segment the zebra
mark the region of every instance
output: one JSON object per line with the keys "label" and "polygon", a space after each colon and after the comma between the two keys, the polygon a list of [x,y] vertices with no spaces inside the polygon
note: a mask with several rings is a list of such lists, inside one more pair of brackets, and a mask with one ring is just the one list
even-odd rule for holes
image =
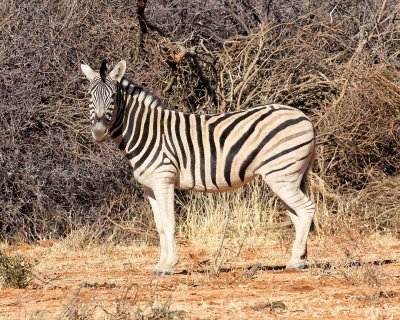
{"label": "zebra", "polygon": [[253,107],[249,109],[217,114],[199,114],[187,113],[167,109],[156,95],[124,77],[126,69],[126,62],[122,60],[112,68],[105,59],[102,63],[98,73],[82,60],[80,69],[90,82],[90,106],[91,132],[94,139],[99,142],[110,136],[120,150],[124,152],[133,170],[133,176],[143,187],[153,212],[160,243],[159,260],[154,269],[156,275],[173,275],[173,268],[178,262],[175,234],[174,189],[213,192],[223,192],[238,188],[259,175],[284,203],[295,228],[295,236],[290,260],[286,264],[287,269],[304,269],[307,252],[307,240],[316,207],[303,191],[304,181],[315,156],[315,135],[314,128],[309,118],[299,110],[286,105],[274,104]]}

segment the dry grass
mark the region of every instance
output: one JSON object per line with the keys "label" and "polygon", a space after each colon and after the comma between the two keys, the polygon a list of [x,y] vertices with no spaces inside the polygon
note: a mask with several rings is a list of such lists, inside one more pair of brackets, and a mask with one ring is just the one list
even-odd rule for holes
{"label": "dry grass", "polygon": [[105,306],[94,298],[92,303],[82,302],[79,291],[68,301],[60,315],[57,319],[62,320],[92,320],[97,319],[100,317],[109,320],[176,320],[185,319],[185,312],[173,310],[171,308],[172,301],[168,299],[168,300],[162,302],[151,299],[148,303],[143,306],[139,302],[144,294],[139,288],[127,287],[120,296],[117,296],[114,300],[111,308],[109,305]]}
{"label": "dry grass", "polygon": [[190,244],[203,247],[216,247],[220,242],[224,227],[228,218],[226,237],[228,242],[239,243],[243,241],[249,242],[256,246],[262,244],[268,239],[274,239],[269,230],[277,223],[282,222],[283,216],[280,206],[277,203],[277,199],[265,184],[255,181],[248,185],[232,192],[224,193],[191,193],[183,199],[179,199],[183,219],[180,224],[180,235],[188,238]]}
{"label": "dry grass", "polygon": [[[219,274],[221,268],[234,263],[240,255],[243,248],[255,249],[269,243],[275,243],[284,238],[289,218],[283,213],[276,197],[266,185],[256,180],[246,186],[232,192],[224,193],[191,193],[179,200],[180,214],[184,217],[180,219],[178,232],[179,236],[187,240],[189,245],[203,250],[207,252],[210,263],[210,272],[215,275]],[[290,236],[284,241],[290,241]]]}
{"label": "dry grass", "polygon": [[382,266],[388,264],[395,262],[398,258],[395,254],[387,253],[384,259],[379,258],[379,252],[386,252],[388,246],[395,245],[399,242],[395,238],[389,236],[383,237],[378,234],[361,238],[352,230],[343,230],[343,237],[335,237],[335,243],[334,247],[330,241],[328,245],[324,245],[322,250],[328,251],[335,259],[327,261],[319,261],[317,257],[313,257],[314,262],[310,262],[310,270],[313,275],[321,277],[330,277],[349,287],[353,288],[353,299],[364,302],[372,306],[378,306],[386,299],[398,298],[398,294],[394,288],[397,281],[397,274],[391,274],[384,272]]}

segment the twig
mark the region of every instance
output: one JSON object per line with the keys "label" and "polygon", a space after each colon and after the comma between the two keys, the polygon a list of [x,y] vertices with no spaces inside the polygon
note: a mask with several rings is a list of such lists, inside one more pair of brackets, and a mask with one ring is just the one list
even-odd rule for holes
{"label": "twig", "polygon": [[221,255],[222,248],[226,237],[226,235],[228,224],[230,220],[234,219],[234,217],[227,217],[225,220],[223,232],[220,245],[216,255],[215,259],[213,260],[214,272],[215,275],[219,274],[220,268],[223,261],[223,258],[221,258],[218,264],[218,259]]}
{"label": "twig", "polygon": [[177,76],[173,75],[167,85],[163,91],[165,92],[163,93],[165,93],[169,92],[172,88],[176,81],[176,77]]}
{"label": "twig", "polygon": [[331,10],[329,14],[330,18],[330,21],[332,25],[333,23],[333,13],[336,9],[337,5],[337,3],[332,10]]}
{"label": "twig", "polygon": [[242,273],[242,278],[249,279],[253,277],[256,273],[262,266],[263,265],[259,262],[255,263],[250,269],[246,270]]}
{"label": "twig", "polygon": [[58,276],[49,280],[46,280],[39,278],[39,276],[35,274],[32,274],[32,277],[46,285],[52,284],[54,287],[62,289],[63,288],[65,287],[58,285],[54,285],[52,282],[56,280],[58,280],[62,277],[58,275]]}

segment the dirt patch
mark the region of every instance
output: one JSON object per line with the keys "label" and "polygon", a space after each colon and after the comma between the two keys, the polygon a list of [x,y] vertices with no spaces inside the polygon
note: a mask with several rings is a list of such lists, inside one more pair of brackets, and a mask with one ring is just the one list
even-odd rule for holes
{"label": "dirt patch", "polygon": [[[188,247],[180,247],[181,261],[174,276],[157,277],[151,274],[151,267],[157,260],[157,247],[136,247],[106,246],[71,252],[56,243],[51,246],[21,246],[5,248],[38,260],[34,270],[36,277],[27,289],[0,289],[0,319],[53,319],[61,316],[90,314],[91,318],[111,318],[124,310],[132,316],[136,313],[169,312],[177,319],[252,319],[279,318],[302,319],[317,318],[332,319],[400,317],[400,251],[396,242],[385,251],[377,249],[360,255],[356,265],[337,257],[337,252],[325,252],[323,261],[310,261],[308,268],[301,272],[280,270],[285,261],[281,257],[285,254],[279,246],[264,247],[259,250],[244,250],[240,256],[222,269],[218,276],[213,275],[211,261],[213,257],[204,251]],[[309,249],[315,259],[326,245],[320,243],[311,243]],[[249,269],[253,271],[250,276],[243,276]],[[325,268],[329,261],[331,268]]]}

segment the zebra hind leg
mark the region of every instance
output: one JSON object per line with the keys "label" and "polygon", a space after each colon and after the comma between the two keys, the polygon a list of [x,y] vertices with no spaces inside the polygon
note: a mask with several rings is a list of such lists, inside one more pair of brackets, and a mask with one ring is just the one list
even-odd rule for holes
{"label": "zebra hind leg", "polygon": [[295,227],[295,238],[292,249],[292,254],[290,259],[286,265],[286,269],[295,269],[300,270],[305,267],[304,261],[307,256],[307,239],[315,211],[315,206],[308,197],[304,194],[300,188],[300,181],[292,182],[278,182],[274,181],[267,176],[264,179],[275,193],[285,204],[289,212],[289,215]]}

